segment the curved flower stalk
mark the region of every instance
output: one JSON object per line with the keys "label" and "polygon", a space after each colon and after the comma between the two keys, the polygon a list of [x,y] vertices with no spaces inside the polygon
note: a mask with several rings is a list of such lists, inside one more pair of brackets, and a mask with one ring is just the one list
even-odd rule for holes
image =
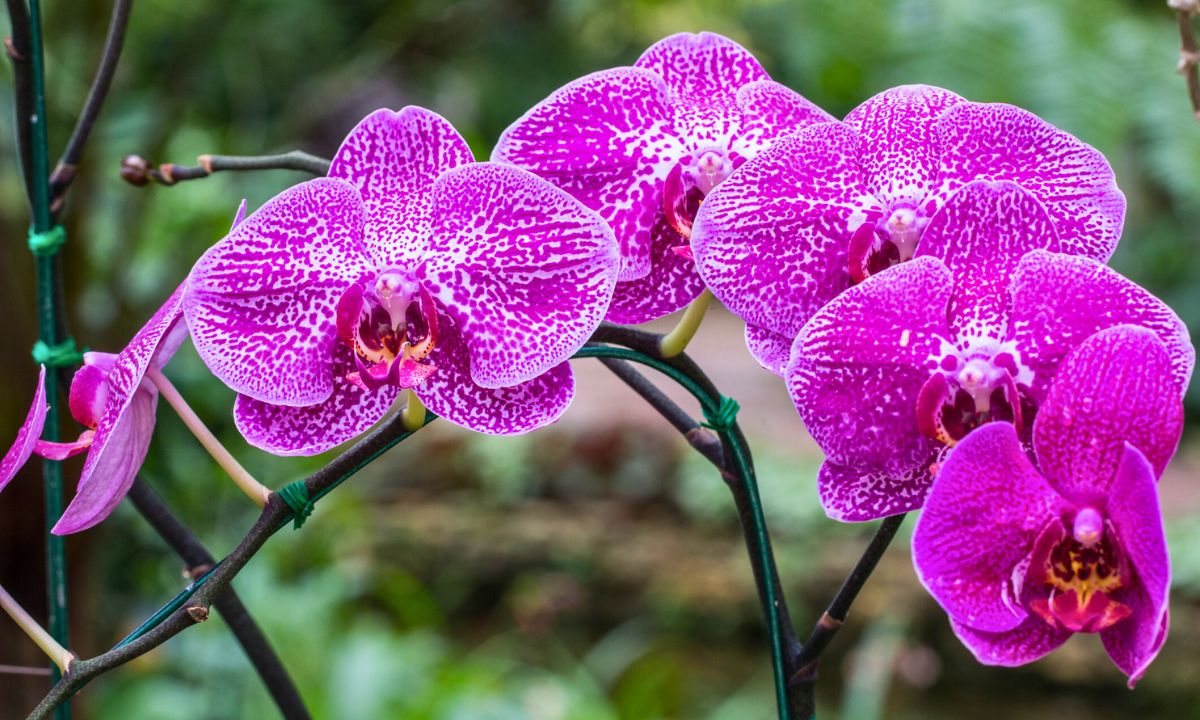
{"label": "curved flower stalk", "polygon": [[185,316],[198,352],[215,375],[239,393],[235,408],[236,425],[251,444],[279,455],[315,455],[360,434],[382,418],[406,387],[435,413],[459,425],[485,433],[514,435],[552,422],[565,410],[575,391],[568,360],[601,321],[616,279],[619,252],[604,220],[571,196],[523,169],[492,163],[474,163],[466,143],[446,120],[427,110],[409,106],[398,112],[382,109],[365,118],[347,137],[331,165],[329,176],[294,186],[269,201],[212,248],[194,266],[184,298]]}
{"label": "curved flower stalk", "polygon": [[1173,455],[1182,432],[1183,414],[1175,368],[1167,349],[1152,332],[1125,324],[1098,333],[1079,346],[1063,363],[1034,425],[1033,442],[1038,467],[1031,463],[1013,424],[997,422],[973,433],[951,454],[933,488],[913,536],[914,563],[922,582],[949,615],[956,634],[982,663],[1018,666],[1046,655],[1077,632],[1099,633],[1105,649],[1133,686],[1160,650],[1167,633],[1170,568],[1155,482]]}
{"label": "curved flower stalk", "polygon": [[154,426],[158,392],[154,385],[143,380],[146,374],[165,365],[187,337],[185,326],[180,321],[183,289],[181,285],[119,354],[91,352],[85,354],[83,366],[76,372],[70,388],[69,403],[72,417],[86,428],[74,442],[54,443],[38,440],[44,426],[46,403],[43,368],[30,412],[18,435],[17,443],[5,457],[0,470],[0,490],[6,485],[32,453],[57,461],[87,451],[76,495],[52,530],[56,534],[63,535],[88,529],[107,517],[128,491],[146,455]]}
{"label": "curved flower stalk", "polygon": [[611,224],[621,249],[619,279],[607,320],[632,325],[656,319],[684,307],[705,289],[687,246],[694,219],[703,199],[737,167],[770,145],[777,138],[832,117],[793,91],[773,81],[749,51],[721,35],[707,33],[671,35],[647,49],[633,66],[599,71],[565,85],[527,112],[501,135],[491,159],[525,167],[561,187],[601,214]]}
{"label": "curved flower stalk", "polygon": [[764,367],[782,375],[792,340],[811,316],[841,292],[880,270],[916,256],[931,223],[957,190],[977,179],[1012,181],[1022,186],[1043,206],[1060,240],[1059,252],[1105,261],[1118,243],[1126,202],[1104,157],[1098,151],[1026,111],[1009,105],[969,102],[944,89],[919,85],[892,88],[864,102],[841,122],[814,125],[782,140],[738,170],[706,199],[697,216],[692,242],[699,273],[717,298],[746,321],[747,346]]}
{"label": "curved flower stalk", "polygon": [[831,518],[862,522],[919,508],[946,452],[979,425],[996,420],[1010,421],[1025,440],[1063,357],[1096,331],[1123,323],[1148,327],[1166,344],[1177,393],[1182,396],[1195,361],[1186,326],[1162,301],[1095,260],[1061,254],[1063,243],[1052,218],[1030,194],[1014,183],[977,181],[959,191],[930,223],[914,259],[870,278],[834,299],[804,326],[795,341],[786,377],[791,395],[807,427],[827,455],[818,476],[822,504]]}

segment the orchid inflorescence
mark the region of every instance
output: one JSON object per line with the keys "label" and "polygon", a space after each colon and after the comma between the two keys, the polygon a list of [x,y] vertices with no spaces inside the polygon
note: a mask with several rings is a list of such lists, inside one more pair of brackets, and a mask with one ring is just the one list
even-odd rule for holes
{"label": "orchid inflorescence", "polygon": [[[966,646],[985,664],[1019,665],[1047,654],[1075,632],[1097,633],[1132,687],[1166,639],[1169,566],[1156,487],[1182,432],[1182,401],[1195,361],[1187,329],[1166,304],[1105,265],[1120,237],[1126,202],[1102,154],[1019,107],[968,101],[940,87],[906,86],[885,90],[839,120],[770,78],[750,52],[719,34],[676,34],[655,44],[632,66],[601,71],[569,83],[529,110],[500,136],[489,162],[478,162],[449,121],[421,107],[374,111],[348,134],[325,176],[288,188],[245,218],[200,258],[180,287],[120,354],[88,353],[70,388],[71,414],[87,429],[71,444],[39,441],[47,400],[39,382],[32,410],[0,469],[0,488],[33,453],[53,460],[87,451],[77,495],[53,531],[75,533],[103,521],[127,492],[149,448],[157,398],[169,385],[160,371],[188,335],[211,372],[237,393],[235,423],[249,444],[278,456],[319,454],[368,431],[402,398],[469,430],[506,436],[536,430],[559,419],[575,393],[569,361],[604,321],[633,324],[665,317],[709,291],[744,321],[747,347],[764,368],[783,377],[804,424],[827,456],[817,479],[824,511],[835,520],[866,521],[924,508],[912,542],[916,571]],[[252,489],[255,482],[228,456],[220,462]]]}

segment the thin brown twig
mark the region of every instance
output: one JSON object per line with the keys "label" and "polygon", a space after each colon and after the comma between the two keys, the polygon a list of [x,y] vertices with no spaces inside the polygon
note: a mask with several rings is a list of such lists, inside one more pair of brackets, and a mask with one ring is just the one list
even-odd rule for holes
{"label": "thin brown twig", "polygon": [[86,99],[67,144],[50,178],[51,192],[51,211],[57,214],[61,210],[64,193],[74,179],[89,136],[96,122],[112,84],[117,68],[130,18],[133,0],[115,0],[100,62]]}
{"label": "thin brown twig", "polygon": [[243,171],[280,169],[304,172],[320,176],[327,174],[331,160],[296,150],[276,155],[255,156],[200,155],[195,166],[188,166],[166,163],[153,167],[142,157],[133,154],[123,159],[120,173],[122,178],[136,186],[144,186],[151,183],[167,186],[171,186],[183,181],[201,179],[221,171]]}
{"label": "thin brown twig", "polygon": [[[25,0],[5,0],[11,26],[11,36],[4,41],[6,53],[13,65],[14,79],[14,102],[16,122],[17,149],[24,178],[30,178],[32,170],[31,144],[32,140],[31,129],[27,120],[33,112],[33,86],[31,77],[32,67],[30,60],[31,47],[30,20]],[[27,193],[29,189],[27,181],[26,187]]]}
{"label": "thin brown twig", "polygon": [[1200,121],[1200,56],[1193,24],[1193,18],[1200,10],[1200,0],[1168,0],[1168,4],[1176,13],[1181,45],[1180,58],[1177,69],[1179,73],[1185,76],[1190,100],[1195,118]]}

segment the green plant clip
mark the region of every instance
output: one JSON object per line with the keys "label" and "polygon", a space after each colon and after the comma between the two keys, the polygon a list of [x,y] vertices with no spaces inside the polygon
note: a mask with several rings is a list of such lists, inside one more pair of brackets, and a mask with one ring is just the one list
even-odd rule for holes
{"label": "green plant clip", "polygon": [[77,349],[74,338],[69,338],[55,345],[50,345],[39,339],[34,345],[31,353],[35,362],[51,368],[59,368],[72,367],[82,360],[84,351]]}
{"label": "green plant clip", "polygon": [[315,509],[315,501],[311,499],[304,481],[298,480],[282,487],[277,493],[293,512],[293,529],[299,529]]}
{"label": "green plant clip", "polygon": [[705,419],[700,425],[718,432],[729,432],[735,424],[740,405],[735,399],[722,395],[716,408],[711,408],[706,405],[702,408]]}
{"label": "green plant clip", "polygon": [[55,225],[45,232],[36,232],[31,226],[28,237],[28,247],[35,256],[42,257],[50,257],[56,255],[66,243],[66,231],[62,225]]}

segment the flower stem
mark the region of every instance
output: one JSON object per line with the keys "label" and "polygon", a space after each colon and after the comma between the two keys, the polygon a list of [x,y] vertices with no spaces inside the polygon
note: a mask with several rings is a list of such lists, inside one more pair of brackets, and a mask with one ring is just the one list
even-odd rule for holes
{"label": "flower stem", "polygon": [[204,424],[183,398],[178,391],[159,369],[152,367],[146,371],[146,376],[158,389],[162,395],[201,444],[244,493],[261,508],[265,507],[271,491],[257,481],[249,472],[245,470]]}
{"label": "flower stem", "polygon": [[689,304],[675,328],[661,338],[659,348],[661,357],[668,358],[681,354],[686,348],[696,333],[709,307],[712,296],[711,291],[706,288],[698,297]]}
{"label": "flower stem", "polygon": [[4,589],[0,586],[0,606],[16,623],[21,629],[54,663],[63,674],[67,672],[74,656],[60,644],[19,605]]}
{"label": "flower stem", "polygon": [[424,426],[426,422],[426,408],[423,403],[411,387],[407,392],[406,404],[401,412],[403,425],[406,430],[410,432],[414,432]]}

